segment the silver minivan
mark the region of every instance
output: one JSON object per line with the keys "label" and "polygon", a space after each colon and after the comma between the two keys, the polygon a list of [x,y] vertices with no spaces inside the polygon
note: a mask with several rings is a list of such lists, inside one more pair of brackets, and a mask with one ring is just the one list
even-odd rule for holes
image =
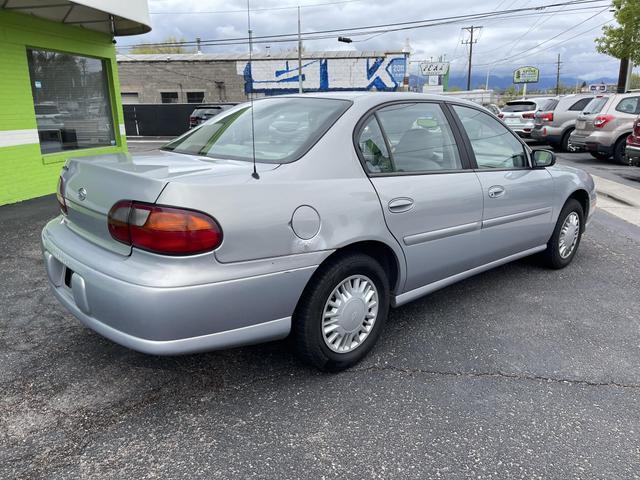
{"label": "silver minivan", "polygon": [[533,139],[545,142],[555,149],[565,152],[576,150],[569,142],[570,133],[574,130],[576,121],[578,117],[590,101],[594,98],[594,94],[574,94],[561,97],[554,108],[552,104],[545,110],[541,110],[535,113],[534,118],[534,127],[530,134]]}

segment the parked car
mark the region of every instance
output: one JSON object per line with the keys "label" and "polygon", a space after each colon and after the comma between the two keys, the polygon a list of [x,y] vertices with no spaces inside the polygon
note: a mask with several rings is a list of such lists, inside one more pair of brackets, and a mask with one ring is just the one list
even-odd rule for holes
{"label": "parked car", "polygon": [[640,116],[635,120],[632,132],[626,139],[626,149],[625,153],[629,164],[633,166],[640,166]]}
{"label": "parked car", "polygon": [[537,111],[534,116],[534,127],[531,133],[531,137],[538,140],[547,142],[554,149],[565,152],[574,150],[569,141],[570,134],[575,128],[576,119],[590,101],[594,98],[593,94],[576,94],[561,97],[554,107],[554,102],[550,102],[546,109]]}
{"label": "parked car", "polygon": [[161,151],[135,156],[122,153],[69,159],[61,172],[57,196],[62,214],[48,223],[42,231],[43,253],[50,283],[58,300],[84,324],[117,343],[146,353],[165,355],[192,353],[290,337],[299,357],[324,370],[342,370],[363,358],[379,337],[389,310],[477,273],[538,252],[551,268],[564,268],[574,259],[582,234],[594,211],[596,196],[593,180],[587,173],[567,166],[554,167],[554,153],[543,150],[532,152],[521,139],[481,106],[454,98],[408,93],[345,93],[271,97],[235,107],[166,145]]}
{"label": "parked car", "polygon": [[519,135],[526,138],[530,137],[534,126],[534,116],[537,111],[544,111],[553,109],[558,102],[558,98],[532,98],[524,100],[515,100],[507,102],[498,116],[514,131]]}
{"label": "parked car", "polygon": [[626,157],[626,139],[632,132],[635,120],[640,113],[640,92],[633,93],[615,94],[598,96],[590,102],[576,120],[576,126],[570,137],[570,142],[575,145],[586,149],[593,157],[603,160],[611,158],[618,164],[628,164]]}
{"label": "parked car", "polygon": [[500,108],[495,104],[492,103],[490,104],[483,105],[485,108],[495,115],[498,116],[501,112]]}
{"label": "parked car", "polygon": [[193,128],[197,126],[211,118],[236,105],[235,103],[222,103],[218,104],[200,104],[195,107],[189,118],[189,128]]}

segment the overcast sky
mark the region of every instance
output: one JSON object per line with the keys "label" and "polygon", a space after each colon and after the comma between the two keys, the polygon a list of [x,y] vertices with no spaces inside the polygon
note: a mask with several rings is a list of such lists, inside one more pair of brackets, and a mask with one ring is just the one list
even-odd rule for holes
{"label": "overcast sky", "polygon": [[[483,26],[474,49],[474,73],[485,75],[489,67],[495,75],[510,75],[514,68],[523,65],[534,65],[540,68],[542,76],[555,76],[556,54],[561,53],[563,75],[581,78],[588,81],[608,77],[617,77],[618,61],[595,52],[594,40],[601,32],[600,24],[613,18],[605,4],[595,4],[599,9],[575,12],[564,12],[506,20],[502,19],[475,20],[473,24]],[[483,2],[476,0],[456,0],[452,2],[387,0],[352,0],[331,5],[314,5],[333,0],[251,0],[251,21],[255,36],[297,32],[297,4],[302,5],[302,31],[306,32],[418,20],[515,8],[531,7],[557,2],[550,0],[490,0]],[[192,40],[199,35],[203,40],[247,36],[246,0],[149,0],[153,31],[147,35],[119,38],[119,46],[135,43],[161,41],[170,36]],[[402,50],[408,38],[412,51],[412,60],[419,60],[446,54],[448,60],[452,60],[452,73],[461,74],[466,71],[468,47],[459,43],[469,35],[460,28],[470,24],[466,23],[446,25],[388,33],[351,44],[338,43],[335,38],[305,42],[304,50],[311,51],[353,49],[362,50]],[[207,47],[203,51],[211,53],[235,51],[245,53],[248,47],[239,46]],[[271,52],[296,47],[295,43],[275,43],[271,45]],[[265,45],[255,45],[254,51],[264,51]],[[509,56],[514,58],[492,65],[497,60]],[[545,40],[550,40],[536,49],[532,48]],[[551,38],[570,28],[556,39]],[[201,12],[196,14],[187,14],[179,12]],[[275,7],[279,9],[263,10]]]}

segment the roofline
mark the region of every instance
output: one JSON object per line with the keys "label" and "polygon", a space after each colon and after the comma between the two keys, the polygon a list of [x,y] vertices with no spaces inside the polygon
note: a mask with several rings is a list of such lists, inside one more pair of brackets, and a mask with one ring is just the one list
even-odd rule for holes
{"label": "roofline", "polygon": [[[165,62],[169,61],[180,62],[234,61],[244,60],[249,61],[249,55],[245,53],[215,54],[193,53],[165,54],[159,53],[157,54],[118,54],[116,58],[118,62]],[[378,58],[393,55],[403,56],[407,53],[400,51],[319,51],[315,52],[305,52],[302,60],[331,59]],[[279,54],[253,54],[251,60],[283,60],[298,59],[297,52],[284,52]]]}

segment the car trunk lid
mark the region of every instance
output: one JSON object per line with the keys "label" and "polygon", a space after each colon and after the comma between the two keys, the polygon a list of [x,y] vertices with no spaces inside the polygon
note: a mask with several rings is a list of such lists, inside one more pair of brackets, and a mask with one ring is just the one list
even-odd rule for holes
{"label": "car trunk lid", "polygon": [[[111,251],[124,255],[131,254],[131,247],[113,239],[108,230],[108,213],[115,203],[121,200],[133,200],[151,203],[155,203],[161,192],[170,181],[186,176],[204,174],[217,176],[230,175],[250,176],[253,166],[248,162],[214,159],[162,151],[155,151],[146,155],[112,154],[70,159],[63,170],[64,196],[68,210],[66,220],[68,227],[82,237]],[[258,164],[258,171],[271,170],[279,165]]]}

